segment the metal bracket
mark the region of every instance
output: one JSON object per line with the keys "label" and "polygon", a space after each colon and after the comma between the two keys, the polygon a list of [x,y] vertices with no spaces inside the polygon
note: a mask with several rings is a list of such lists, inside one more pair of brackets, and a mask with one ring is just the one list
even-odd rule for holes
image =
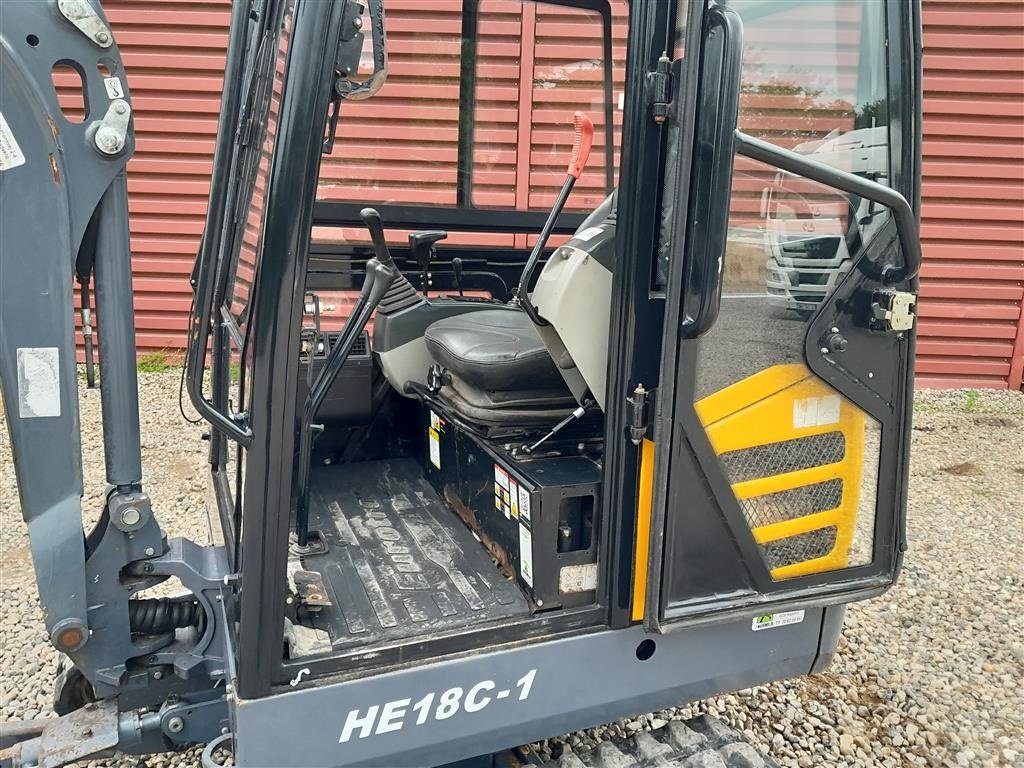
{"label": "metal bracket", "polygon": [[332,605],[325,586],[322,575],[313,571],[297,570],[292,573],[292,579],[298,593],[300,602],[311,611],[316,612]]}
{"label": "metal bracket", "polygon": [[95,130],[93,140],[97,149],[105,155],[116,155],[125,147],[131,114],[131,106],[123,99],[114,99],[110,104],[107,111]]}
{"label": "metal bracket", "polygon": [[648,422],[647,408],[649,392],[642,384],[638,384],[632,393],[626,397],[629,438],[634,445],[640,445],[644,436],[647,432]]}
{"label": "metal bracket", "polygon": [[915,314],[914,309],[917,299],[915,294],[908,292],[881,290],[875,290],[872,295],[869,323],[871,329],[879,331],[904,332],[913,328],[915,320]]}
{"label": "metal bracket", "polygon": [[63,16],[93,42],[103,48],[109,48],[113,43],[113,36],[110,29],[87,0],[59,0],[58,7]]}
{"label": "metal bracket", "polygon": [[115,700],[88,704],[72,713],[48,722],[39,737],[16,744],[9,749],[0,751],[0,763],[4,764],[32,766],[36,768],[56,768],[77,760],[95,756],[113,749],[119,744],[119,716]]}

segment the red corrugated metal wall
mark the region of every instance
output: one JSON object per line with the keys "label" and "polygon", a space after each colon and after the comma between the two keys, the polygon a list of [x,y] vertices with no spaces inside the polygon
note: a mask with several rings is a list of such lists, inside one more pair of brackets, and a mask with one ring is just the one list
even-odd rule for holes
{"label": "red corrugated metal wall", "polygon": [[[925,244],[918,365],[919,383],[926,386],[983,386],[1020,388],[1024,358],[1024,329],[1021,308],[1024,276],[1024,17],[1018,0],[995,0],[965,14],[961,0],[925,0],[925,111],[923,237]],[[229,0],[104,0],[121,48],[134,98],[137,151],[129,166],[138,341],[142,350],[175,350],[183,346],[190,294],[187,277],[202,228],[219,104]],[[590,26],[565,18],[568,11],[529,6],[524,14],[514,0],[485,0],[474,170],[476,205],[544,207],[554,194],[569,143],[563,125],[574,107],[599,95],[600,69],[577,65],[601,57]],[[390,0],[389,30],[393,47],[391,79],[375,101],[346,105],[344,153],[325,159],[320,195],[336,199],[453,202],[457,130],[459,0]],[[599,197],[602,175],[595,161],[575,202],[588,205]],[[433,36],[430,71],[412,57],[411,41]],[[615,57],[619,73],[625,53],[622,3],[616,2]],[[415,140],[403,128],[373,121],[382,111],[417,123]],[[516,175],[517,165],[528,155],[530,173]],[[333,239],[348,233],[318,232]],[[598,139],[593,160],[602,158]]]}
{"label": "red corrugated metal wall", "polygon": [[959,0],[924,0],[925,70],[922,236],[924,246],[917,367],[919,386],[964,386],[1021,388],[1024,363],[1024,319],[1021,312],[1024,289],[1024,9],[1019,0],[991,0],[968,7]]}

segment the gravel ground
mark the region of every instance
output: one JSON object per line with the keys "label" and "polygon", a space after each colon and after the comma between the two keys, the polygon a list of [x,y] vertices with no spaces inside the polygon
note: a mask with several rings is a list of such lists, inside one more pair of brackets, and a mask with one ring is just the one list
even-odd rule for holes
{"label": "gravel ground", "polygon": [[[668,720],[707,711],[746,733],[751,742],[786,766],[1024,766],[1024,452],[1024,397],[1020,393],[947,391],[919,393],[915,420],[909,520],[910,549],[900,584],[884,597],[850,607],[835,663],[823,674],[751,689],[552,740],[545,745],[557,753],[565,743],[583,747],[642,728],[660,728]],[[45,639],[33,578],[26,531],[20,517],[6,425],[0,437],[0,721],[48,715],[57,656]],[[140,374],[145,483],[167,532],[206,540],[203,474],[206,443],[199,441],[200,428],[186,423],[177,411],[177,372]],[[96,426],[84,432],[85,510],[98,511],[104,491],[99,392],[82,389],[82,424]],[[196,765],[195,750],[181,754],[149,757],[143,766]],[[92,766],[123,765],[100,760]]]}

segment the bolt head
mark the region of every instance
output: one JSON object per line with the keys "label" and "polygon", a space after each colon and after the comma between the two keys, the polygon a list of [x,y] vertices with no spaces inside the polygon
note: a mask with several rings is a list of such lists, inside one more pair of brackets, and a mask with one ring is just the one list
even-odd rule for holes
{"label": "bolt head", "polygon": [[110,40],[110,36],[108,33],[101,31],[96,34],[95,39],[100,43],[106,45]]}
{"label": "bolt head", "polygon": [[155,553],[155,551],[153,547],[147,547],[144,551],[145,555],[149,556],[153,556]]}
{"label": "bolt head", "polygon": [[126,507],[121,513],[120,518],[123,525],[130,526],[136,526],[141,520],[141,513],[136,507]]}
{"label": "bolt head", "polygon": [[361,17],[358,17],[353,20],[353,24],[354,28],[359,29],[361,29],[363,25],[363,21]]}
{"label": "bolt head", "polygon": [[172,733],[181,733],[184,729],[184,720],[179,716],[174,716],[167,721],[167,729]]}
{"label": "bolt head", "polygon": [[117,103],[114,107],[114,111],[118,114],[125,114],[127,110],[127,105],[123,103]]}
{"label": "bolt head", "polygon": [[155,670],[153,673],[153,677],[155,680],[159,680],[163,678],[163,672],[160,670]]}

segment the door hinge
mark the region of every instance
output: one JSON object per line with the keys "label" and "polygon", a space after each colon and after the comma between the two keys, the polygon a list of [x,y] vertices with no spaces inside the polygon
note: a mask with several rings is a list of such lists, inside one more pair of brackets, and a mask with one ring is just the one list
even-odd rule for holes
{"label": "door hinge", "polygon": [[667,119],[671,102],[671,74],[672,60],[663,52],[657,63],[655,71],[648,73],[648,87],[649,101],[655,123],[663,124]]}
{"label": "door hinge", "polygon": [[635,445],[640,445],[647,431],[648,425],[648,408],[649,392],[642,383],[637,385],[631,394],[627,397],[627,424],[630,441]]}
{"label": "door hinge", "polygon": [[915,316],[915,309],[917,297],[914,293],[888,290],[875,290],[872,295],[870,310],[869,326],[872,330],[881,331],[902,332],[910,330],[914,326]]}

